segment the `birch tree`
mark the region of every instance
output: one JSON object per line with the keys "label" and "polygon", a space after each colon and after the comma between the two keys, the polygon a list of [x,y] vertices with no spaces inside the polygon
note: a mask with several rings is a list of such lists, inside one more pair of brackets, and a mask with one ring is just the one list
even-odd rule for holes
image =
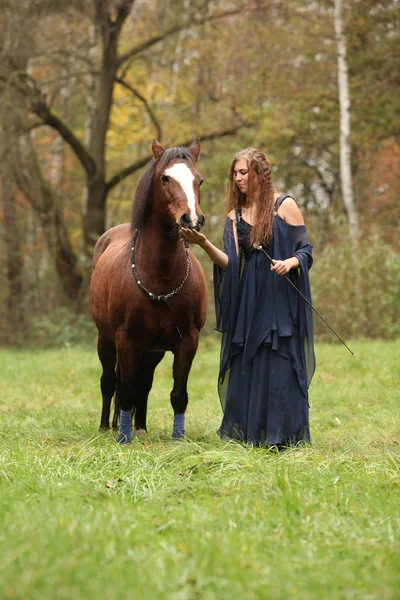
{"label": "birch tree", "polygon": [[338,85],[340,112],[340,170],[342,193],[344,203],[348,219],[350,232],[353,242],[357,245],[359,238],[359,222],[357,208],[355,204],[353,194],[351,164],[350,118],[351,118],[348,73],[348,65],[346,41],[346,36],[343,15],[343,0],[335,0],[334,11],[334,19],[337,49]]}

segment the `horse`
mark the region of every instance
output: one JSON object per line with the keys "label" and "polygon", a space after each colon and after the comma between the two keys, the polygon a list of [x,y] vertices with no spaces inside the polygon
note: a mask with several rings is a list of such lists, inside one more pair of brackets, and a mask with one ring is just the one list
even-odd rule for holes
{"label": "horse", "polygon": [[205,323],[207,311],[207,288],[203,268],[186,243],[180,239],[180,227],[200,229],[206,220],[200,208],[200,189],[203,179],[196,167],[201,148],[199,138],[188,147],[165,148],[155,139],[152,144],[153,157],[138,183],[132,208],[131,223],[120,224],[106,231],[95,244],[89,297],[90,311],[98,330],[97,350],[102,367],[100,383],[102,398],[100,430],[109,430],[111,401],[115,397],[113,428],[118,428],[117,441],[123,444],[131,442],[134,436],[147,432],[146,420],[148,396],[152,386],[155,369],[168,350],[173,353],[173,384],[170,400],[174,413],[172,436],[176,440],[185,436],[185,413],[188,403],[187,382],[191,366],[198,347],[199,333]]}

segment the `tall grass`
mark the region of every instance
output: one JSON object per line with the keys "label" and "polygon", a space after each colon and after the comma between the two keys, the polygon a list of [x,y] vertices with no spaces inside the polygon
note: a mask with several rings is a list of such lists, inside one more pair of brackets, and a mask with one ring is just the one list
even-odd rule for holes
{"label": "tall grass", "polygon": [[149,404],[149,435],[124,448],[116,444],[113,433],[99,435],[100,399],[98,382],[100,371],[95,350],[75,347],[33,353],[8,350],[0,353],[2,368],[0,446],[0,597],[35,600],[60,599],[229,599],[233,598],[266,599],[396,599],[400,588],[399,501],[400,479],[400,420],[398,359],[400,342],[353,342],[354,358],[338,345],[317,346],[318,368],[311,387],[311,421],[313,444],[278,453],[220,441],[215,434],[221,417],[215,384],[218,358],[218,345],[208,338],[203,341],[192,370],[189,388],[190,400],[187,416],[187,440],[171,442],[172,410],[169,404],[171,357],[159,365]]}

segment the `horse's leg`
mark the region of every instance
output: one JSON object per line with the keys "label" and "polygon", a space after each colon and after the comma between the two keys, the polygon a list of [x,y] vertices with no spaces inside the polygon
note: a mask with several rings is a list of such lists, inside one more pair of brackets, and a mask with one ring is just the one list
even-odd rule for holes
{"label": "horse's leg", "polygon": [[121,380],[120,367],[118,361],[117,362],[115,371],[116,373],[116,387],[114,399],[114,412],[112,422],[112,430],[117,431],[119,426],[120,410],[119,397],[119,393]]}
{"label": "horse's leg", "polygon": [[103,371],[100,381],[102,397],[102,409],[100,426],[100,430],[108,430],[109,428],[110,409],[112,398],[114,394],[117,380],[115,371],[116,355],[116,350],[114,344],[106,338],[103,334],[99,333],[97,346],[99,359],[102,365]]}
{"label": "horse's leg", "polygon": [[137,372],[138,360],[138,354],[126,332],[122,331],[117,333],[116,340],[116,345],[120,374],[120,379],[118,393],[118,400],[120,407],[120,420],[117,441],[123,444],[128,443],[132,441],[132,414],[134,406],[134,383]]}
{"label": "horse's leg", "polygon": [[134,390],[135,414],[135,422],[134,426],[137,433],[142,430],[147,431],[146,422],[148,396],[152,386],[155,369],[164,356],[165,352],[149,352],[141,355],[138,365],[137,377],[136,377]]}
{"label": "horse's leg", "polygon": [[185,412],[188,404],[187,383],[190,370],[198,345],[199,332],[196,330],[192,332],[192,336],[183,339],[178,349],[174,352],[173,373],[173,378],[174,382],[170,397],[171,402],[174,412],[174,421],[172,435],[173,439],[183,438],[185,434]]}

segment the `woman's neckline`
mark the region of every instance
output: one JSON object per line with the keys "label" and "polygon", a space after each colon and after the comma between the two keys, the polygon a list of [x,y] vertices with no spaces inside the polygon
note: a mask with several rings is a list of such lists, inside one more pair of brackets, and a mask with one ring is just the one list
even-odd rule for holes
{"label": "woman's neckline", "polygon": [[[245,219],[243,215],[243,208],[244,207],[240,206],[238,208],[239,219],[242,220],[251,227],[255,224],[253,223],[252,223]],[[284,195],[285,194],[279,193],[275,193],[274,206],[274,210],[277,201],[280,197]]]}

